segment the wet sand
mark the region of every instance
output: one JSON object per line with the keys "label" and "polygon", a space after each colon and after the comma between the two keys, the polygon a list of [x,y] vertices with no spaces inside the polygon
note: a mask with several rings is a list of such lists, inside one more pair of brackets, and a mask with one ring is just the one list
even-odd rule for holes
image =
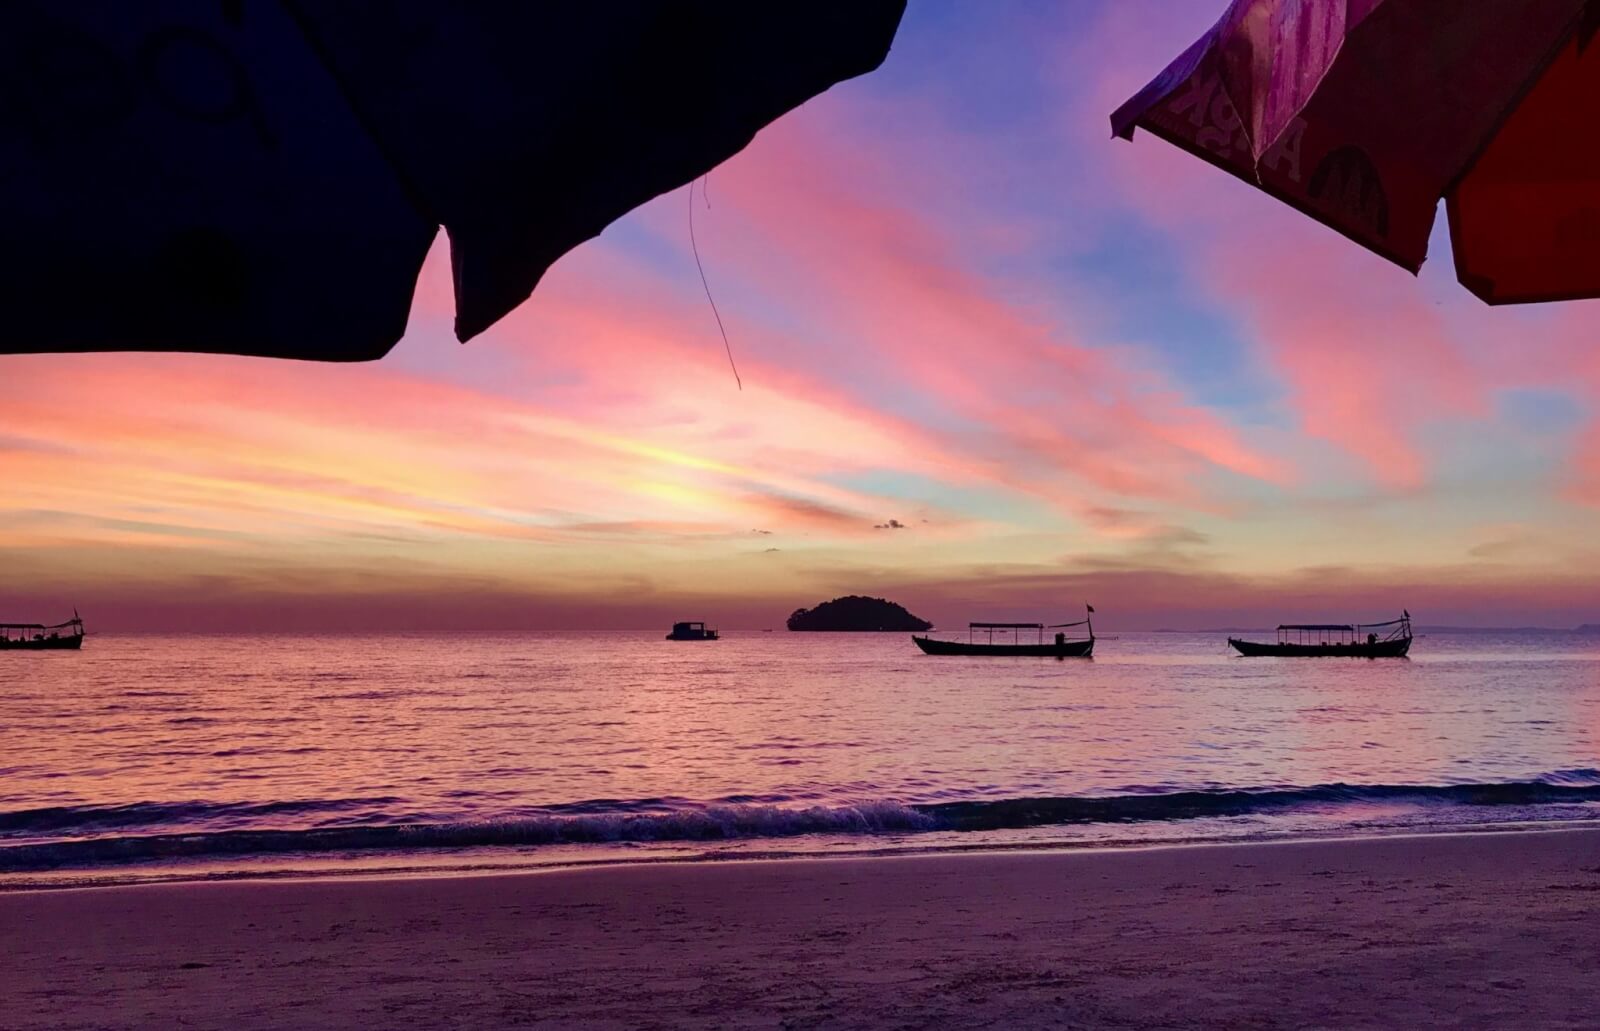
{"label": "wet sand", "polygon": [[1600,830],[1160,849],[1113,853],[1046,853],[646,866],[455,878],[182,884],[0,895],[0,1029],[211,1026],[246,1028],[667,1027],[1140,1027],[1191,1028],[1594,1027],[1600,1024]]}

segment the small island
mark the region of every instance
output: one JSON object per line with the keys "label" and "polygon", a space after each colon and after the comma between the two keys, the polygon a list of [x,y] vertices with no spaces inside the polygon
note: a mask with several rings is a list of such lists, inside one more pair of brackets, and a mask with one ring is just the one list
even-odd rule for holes
{"label": "small island", "polygon": [[930,630],[934,625],[917,617],[900,605],[883,599],[851,595],[824,602],[810,609],[800,608],[788,617],[787,626],[790,631],[840,631],[863,632],[890,631],[905,632]]}

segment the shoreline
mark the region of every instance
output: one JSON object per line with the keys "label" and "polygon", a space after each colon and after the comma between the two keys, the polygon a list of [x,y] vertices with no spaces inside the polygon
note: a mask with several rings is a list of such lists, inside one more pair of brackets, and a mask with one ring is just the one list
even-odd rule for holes
{"label": "shoreline", "polygon": [[1593,987],[1600,971],[1600,827],[1129,849],[633,865],[493,874],[166,884],[0,894],[0,936],[9,946],[0,981],[7,1029],[198,1025],[247,1028],[380,1026],[435,1027],[939,1026],[1344,1027],[1591,1027]]}
{"label": "shoreline", "polygon": [[[1423,838],[1600,832],[1599,816],[1591,819],[1563,818],[1445,826],[1402,826],[1304,832],[1290,831],[1233,837],[1220,835],[1187,838],[990,842],[867,847],[826,851],[768,849],[745,851],[704,851],[687,855],[608,855],[591,858],[559,858],[541,863],[530,859],[384,866],[362,862],[382,853],[350,853],[323,865],[291,866],[281,856],[261,857],[259,869],[221,869],[165,872],[158,864],[145,867],[153,872],[140,876],[135,868],[120,876],[116,865],[0,874],[0,897],[16,894],[91,891],[198,884],[237,884],[496,877],[641,867],[858,861],[946,856],[1116,854],[1182,849],[1334,843]],[[781,839],[734,839],[718,843],[723,846],[756,846]],[[483,848],[420,853],[447,856],[452,852],[497,854],[499,849]],[[663,842],[671,848],[681,843]]]}

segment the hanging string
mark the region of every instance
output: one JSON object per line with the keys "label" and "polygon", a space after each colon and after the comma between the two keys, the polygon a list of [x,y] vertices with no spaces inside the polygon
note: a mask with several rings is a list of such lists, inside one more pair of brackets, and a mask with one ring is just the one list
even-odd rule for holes
{"label": "hanging string", "polygon": [[[692,249],[703,287],[725,345],[725,350],[739,390],[742,391],[742,380],[738,372],[729,340],[718,309],[711,293],[698,250],[694,229],[694,182],[689,183],[689,231]],[[708,175],[702,183],[702,194],[708,209],[710,208],[708,193],[706,187]]]}

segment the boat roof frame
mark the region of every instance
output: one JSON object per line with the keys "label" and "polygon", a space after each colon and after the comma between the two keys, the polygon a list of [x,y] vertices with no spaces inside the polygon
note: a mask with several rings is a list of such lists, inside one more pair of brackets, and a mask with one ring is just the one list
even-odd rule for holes
{"label": "boat roof frame", "polygon": [[1083,620],[1059,624],[1046,624],[1030,622],[1026,623],[984,622],[969,622],[969,629],[1052,629],[1079,626],[1087,624],[1089,620]]}
{"label": "boat roof frame", "polygon": [[1380,622],[1357,624],[1281,624],[1276,628],[1280,631],[1288,630],[1303,631],[1342,631],[1351,632],[1363,628],[1374,628],[1409,623],[1409,617]]}

